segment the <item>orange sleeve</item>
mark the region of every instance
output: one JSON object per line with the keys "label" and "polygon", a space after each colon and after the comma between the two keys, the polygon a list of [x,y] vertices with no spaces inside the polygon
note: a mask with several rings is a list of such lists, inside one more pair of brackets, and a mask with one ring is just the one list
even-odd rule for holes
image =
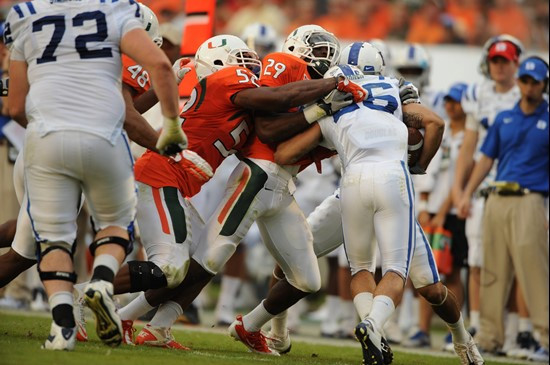
{"label": "orange sleeve", "polygon": [[279,52],[267,55],[262,62],[262,71],[260,79],[261,85],[271,87],[281,86],[296,81],[303,80],[307,75],[307,64],[299,58],[289,54]]}
{"label": "orange sleeve", "polygon": [[138,64],[129,57],[123,54],[122,57],[122,63],[123,67],[122,74],[122,79],[123,83],[129,86],[136,92],[136,97],[142,94],[150,88],[150,81],[148,73],[144,70],[142,66]]}

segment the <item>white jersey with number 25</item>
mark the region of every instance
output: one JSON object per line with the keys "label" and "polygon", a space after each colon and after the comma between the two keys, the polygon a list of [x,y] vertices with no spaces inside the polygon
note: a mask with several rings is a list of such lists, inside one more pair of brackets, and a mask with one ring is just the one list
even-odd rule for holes
{"label": "white jersey with number 25", "polygon": [[351,164],[365,162],[377,162],[393,160],[401,160],[406,161],[408,135],[406,126],[402,121],[402,108],[399,96],[398,80],[381,76],[365,76],[352,81],[363,87],[370,95],[362,102],[354,104],[340,110],[332,116],[323,118],[319,122],[324,139],[322,144],[336,149],[341,159],[344,170]]}

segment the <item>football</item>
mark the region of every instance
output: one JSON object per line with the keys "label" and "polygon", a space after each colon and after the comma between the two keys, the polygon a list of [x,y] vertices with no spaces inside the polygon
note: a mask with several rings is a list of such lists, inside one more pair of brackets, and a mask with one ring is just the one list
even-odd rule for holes
{"label": "football", "polygon": [[408,166],[414,166],[417,162],[420,156],[422,151],[423,143],[424,138],[421,132],[417,128],[408,127]]}

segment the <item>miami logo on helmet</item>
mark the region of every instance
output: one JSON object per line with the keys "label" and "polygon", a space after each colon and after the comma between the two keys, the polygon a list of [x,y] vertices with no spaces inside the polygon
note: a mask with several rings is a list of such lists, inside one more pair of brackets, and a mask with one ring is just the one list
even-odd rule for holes
{"label": "miami logo on helmet", "polygon": [[221,47],[225,47],[223,46],[227,45],[227,39],[225,38],[223,38],[221,43],[222,44],[218,46],[214,46],[212,42],[209,42],[208,44],[208,48],[211,49]]}

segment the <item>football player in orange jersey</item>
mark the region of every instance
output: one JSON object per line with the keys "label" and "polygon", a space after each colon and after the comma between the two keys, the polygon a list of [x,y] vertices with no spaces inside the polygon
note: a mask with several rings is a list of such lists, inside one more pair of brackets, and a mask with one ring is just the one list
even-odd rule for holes
{"label": "football player in orange jersey", "polygon": [[[196,68],[199,80],[181,114],[183,128],[189,140],[189,149],[199,154],[193,163],[186,159],[187,150],[175,158],[165,158],[149,150],[136,162],[135,173],[139,191],[138,211],[137,216],[148,257],[160,271],[151,273],[151,263],[129,262],[130,280],[115,286],[115,293],[144,290],[154,280],[156,287],[166,286],[172,288],[178,285],[185,276],[190,264],[189,253],[194,251],[197,240],[192,239],[203,224],[199,216],[185,198],[193,196],[210,177],[225,157],[241,149],[253,128],[251,110],[262,110],[272,112],[283,111],[310,102],[315,102],[300,113],[258,116],[257,133],[267,140],[276,140],[304,129],[314,120],[350,104],[353,95],[364,97],[365,91],[344,80],[308,80],[278,88],[259,88],[258,79],[252,71],[259,71],[262,65],[256,54],[245,45],[243,41],[234,36],[222,35],[211,38],[200,47],[196,56]],[[149,291],[120,311],[128,335],[125,341],[132,342],[131,322],[145,311],[161,303],[160,314],[166,307],[176,319],[182,308],[174,301],[164,302],[182,289]],[[183,348],[172,339],[168,330],[173,320],[155,319],[139,335],[137,342],[168,347]],[[195,270],[188,280],[198,291],[212,277],[209,271]]]}

